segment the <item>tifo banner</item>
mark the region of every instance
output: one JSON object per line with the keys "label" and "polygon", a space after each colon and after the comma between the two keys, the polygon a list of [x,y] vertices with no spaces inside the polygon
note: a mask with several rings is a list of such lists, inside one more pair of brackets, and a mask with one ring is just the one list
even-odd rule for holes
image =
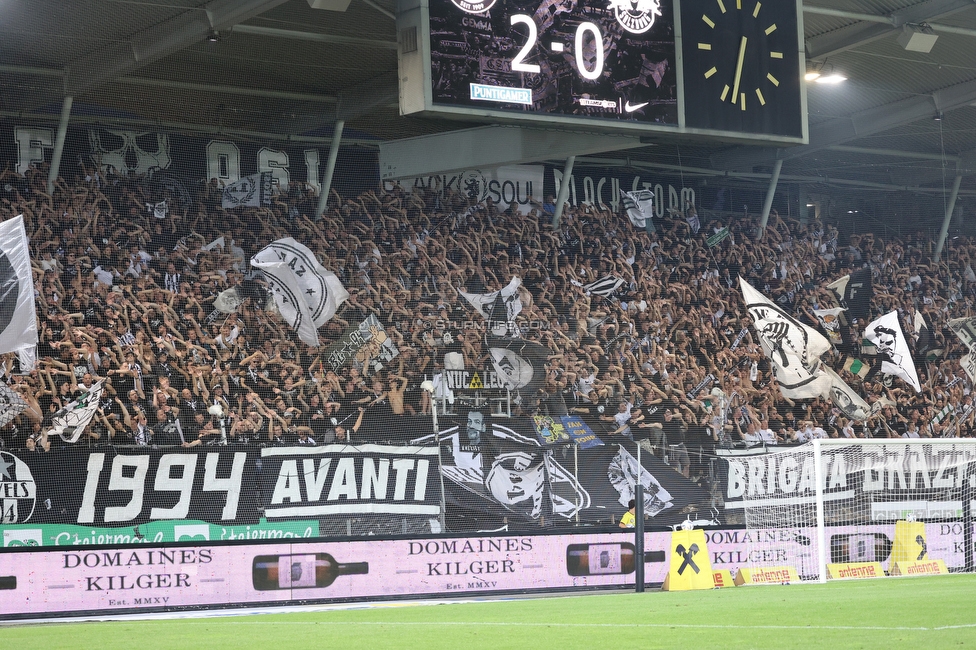
{"label": "tifo banner", "polygon": [[398,184],[408,192],[421,191],[431,191],[439,198],[445,198],[448,192],[454,192],[470,199],[477,203],[490,199],[502,209],[506,209],[514,203],[520,213],[525,214],[534,207],[540,207],[543,200],[544,167],[537,165],[512,165],[489,169],[476,169],[424,177],[405,178],[394,181],[384,181],[384,188],[388,190]]}
{"label": "tifo banner", "polygon": [[396,447],[384,445],[366,445],[355,447],[340,445],[329,445],[320,447],[265,448],[261,450],[261,494],[270,495],[265,504],[265,515],[268,519],[332,515],[386,514],[438,516],[441,510],[436,447]]}
{"label": "tifo banner", "polygon": [[[317,194],[320,189],[329,147],[328,142],[303,145],[278,141],[238,140],[223,137],[214,139],[140,129],[92,128],[68,128],[64,150],[77,153],[71,157],[90,171],[97,167],[107,171],[112,169],[123,175],[131,173],[152,175],[146,187],[146,201],[152,204],[152,213],[181,214],[188,207],[192,193],[202,182],[214,180],[225,187],[253,174],[269,173],[277,188],[287,188],[291,182],[303,183]],[[21,124],[1,128],[0,153],[5,161],[16,161],[16,170],[21,174],[33,164],[50,163],[54,148],[56,126]],[[350,147],[341,149],[332,187],[341,194],[355,194],[375,188],[379,173],[375,152]],[[62,161],[62,169],[68,178],[68,161]],[[81,169],[72,165],[69,174],[82,173]],[[166,207],[157,211],[156,203],[167,201]]]}
{"label": "tifo banner", "polygon": [[[642,217],[662,218],[672,210],[683,212],[687,206],[698,205],[695,188],[683,185],[681,178],[651,173],[637,174],[622,168],[589,167],[577,165],[568,181],[569,185],[568,202],[574,206],[589,204],[619,212],[626,207],[626,193],[644,191],[639,194]],[[554,167],[546,167],[546,194],[556,196],[564,181],[562,169]]]}
{"label": "tifo banner", "polygon": [[257,523],[259,519],[258,505],[255,499],[255,464],[244,451],[214,451],[210,448],[202,451],[181,449],[177,451],[149,450],[131,453],[123,450],[89,452],[82,449],[68,449],[48,454],[0,452],[0,488],[3,524],[51,523],[107,525],[136,525],[155,520],[197,519],[212,522]]}
{"label": "tifo banner", "polygon": [[[636,444],[626,441],[622,444],[581,448],[574,454],[570,445],[551,448],[548,442],[540,442],[539,423],[531,419],[489,418],[479,411],[475,417],[469,412],[467,420],[442,420],[440,435],[446,499],[451,506],[471,512],[473,517],[515,518],[525,521],[549,516],[591,522],[616,522],[634,496],[634,485],[638,480],[644,485],[645,511],[658,526],[682,521],[689,506],[694,510],[709,511],[709,493],[646,452],[638,465]],[[433,439],[432,435],[420,439],[426,442]]]}
{"label": "tifo banner", "polygon": [[[824,483],[823,498],[828,508],[837,503],[845,503],[847,520],[860,516],[868,521],[892,521],[912,516],[917,519],[962,518],[961,488],[976,476],[976,452],[969,445],[934,442],[920,445],[893,444],[862,447],[826,447],[822,449]],[[774,509],[779,506],[799,525],[814,524],[816,491],[814,457],[810,445],[765,452],[757,451],[726,456],[722,463],[725,507],[727,511],[741,510],[754,504],[769,508],[768,517],[775,517]]]}

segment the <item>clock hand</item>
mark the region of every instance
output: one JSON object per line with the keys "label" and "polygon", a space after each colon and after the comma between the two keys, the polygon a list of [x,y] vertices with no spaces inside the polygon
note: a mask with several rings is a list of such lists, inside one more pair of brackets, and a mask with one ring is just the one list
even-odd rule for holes
{"label": "clock hand", "polygon": [[742,36],[738,55],[738,60],[735,74],[734,83],[731,100],[731,103],[736,104],[738,103],[739,95],[739,88],[747,41],[747,37]]}

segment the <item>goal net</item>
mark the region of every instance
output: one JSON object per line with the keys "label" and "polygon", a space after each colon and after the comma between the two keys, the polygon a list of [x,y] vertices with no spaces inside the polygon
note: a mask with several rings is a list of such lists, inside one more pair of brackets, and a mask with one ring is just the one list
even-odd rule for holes
{"label": "goal net", "polygon": [[[797,447],[729,459],[726,507],[730,514],[740,509],[746,529],[745,539],[748,550],[741,566],[760,569],[793,564],[803,580],[825,580],[829,563],[878,562],[890,573],[894,560],[943,560],[950,571],[973,571],[973,485],[976,472],[976,440],[890,440],[820,439]],[[917,522],[908,545],[896,539],[896,522]]]}

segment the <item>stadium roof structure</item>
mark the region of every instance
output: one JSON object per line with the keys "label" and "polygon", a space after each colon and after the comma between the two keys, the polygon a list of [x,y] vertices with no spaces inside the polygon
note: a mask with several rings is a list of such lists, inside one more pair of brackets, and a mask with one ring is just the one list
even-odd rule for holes
{"label": "stadium roof structure", "polygon": [[[458,121],[400,116],[398,107],[396,0],[91,0],[7,0],[0,4],[0,115],[8,118],[38,116],[56,120],[65,96],[73,96],[72,120],[258,136],[328,138],[337,118],[346,121],[344,142],[374,143],[471,127]],[[663,141],[600,159],[695,168],[711,174],[731,172],[768,178],[774,160],[783,159],[783,179],[833,182],[877,189],[910,189],[938,194],[960,174],[964,195],[976,191],[976,101],[976,3],[970,0],[810,0],[803,8],[808,68],[843,73],[849,80],[839,86],[813,83],[808,86],[810,144],[788,148]],[[898,41],[906,29],[920,29],[939,38],[929,53],[908,50]]]}

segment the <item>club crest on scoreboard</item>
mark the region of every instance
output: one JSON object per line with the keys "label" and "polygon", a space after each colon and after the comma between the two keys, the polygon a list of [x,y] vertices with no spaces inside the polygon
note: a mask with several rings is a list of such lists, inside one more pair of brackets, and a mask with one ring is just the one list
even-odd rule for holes
{"label": "club crest on scoreboard", "polygon": [[608,8],[613,9],[617,20],[622,27],[629,32],[637,34],[645,33],[652,28],[657,17],[661,16],[660,0],[609,0]]}
{"label": "club crest on scoreboard", "polygon": [[466,13],[477,14],[485,13],[493,7],[497,0],[482,0],[478,1],[460,0],[451,0],[452,4]]}

